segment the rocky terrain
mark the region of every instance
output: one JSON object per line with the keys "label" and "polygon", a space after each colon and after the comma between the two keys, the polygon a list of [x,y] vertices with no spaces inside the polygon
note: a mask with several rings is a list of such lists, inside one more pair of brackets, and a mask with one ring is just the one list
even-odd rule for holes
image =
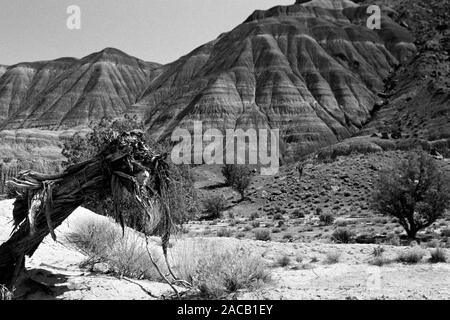
{"label": "rocky terrain", "polygon": [[397,68],[385,81],[384,100],[372,119],[360,133],[367,134],[384,130],[400,130],[405,138],[423,138],[429,140],[449,139],[450,133],[450,30],[448,19],[450,12],[450,4],[446,1],[435,0],[427,1],[412,1],[394,0],[392,1],[364,1],[368,3],[387,4],[396,11],[393,19],[414,34],[417,52],[411,60]]}
{"label": "rocky terrain", "polygon": [[149,63],[130,56],[116,49],[108,48],[80,59],[64,58],[52,61],[29,63],[22,63],[9,67],[0,79],[0,129],[12,129],[33,128],[57,130],[86,126],[92,121],[99,120],[106,116],[117,117],[123,115],[127,108],[134,103],[139,95],[145,88],[153,77],[158,74],[160,65],[155,63]]}

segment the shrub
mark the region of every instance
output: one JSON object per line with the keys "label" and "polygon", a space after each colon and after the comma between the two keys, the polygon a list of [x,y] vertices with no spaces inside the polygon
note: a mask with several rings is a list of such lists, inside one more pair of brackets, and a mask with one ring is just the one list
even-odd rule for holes
{"label": "shrub", "polygon": [[402,227],[406,230],[408,237],[414,239],[416,236],[417,232],[431,225],[440,217],[444,214],[445,210],[450,204],[450,197],[448,185],[448,178],[437,167],[434,159],[428,155],[423,153],[411,153],[406,161],[401,162],[388,170],[384,170],[380,175],[376,183],[374,195],[372,201],[372,206],[375,211],[385,215],[393,216],[397,218]]}
{"label": "shrub", "polygon": [[260,226],[260,222],[258,221],[253,221],[251,225],[252,225],[253,228],[259,228]]}
{"label": "shrub", "polygon": [[385,251],[385,249],[381,246],[377,246],[379,247],[374,248],[372,255],[375,257],[381,257]]}
{"label": "shrub", "polygon": [[430,263],[445,263],[447,260],[446,254],[444,250],[440,248],[436,248],[436,249],[431,251],[431,256],[429,260]]}
{"label": "shrub", "polygon": [[441,232],[441,236],[446,237],[450,237],[450,228],[446,228],[448,229],[443,229]]}
{"label": "shrub", "polygon": [[223,211],[225,211],[227,207],[227,204],[225,200],[222,196],[215,195],[206,198],[202,200],[202,204],[204,212],[206,213],[206,218],[209,219],[216,219],[221,218]]}
{"label": "shrub", "polygon": [[294,218],[304,218],[305,216],[304,212],[303,211],[299,209],[296,209],[291,212],[293,213],[291,213]]}
{"label": "shrub", "polygon": [[291,261],[289,257],[290,256],[283,255],[285,256],[280,257],[277,262],[278,266],[283,267],[285,267],[289,265]]}
{"label": "shrub", "polygon": [[249,218],[250,220],[254,220],[258,218],[259,218],[259,214],[257,212],[253,212],[250,216]]}
{"label": "shrub", "polygon": [[334,220],[334,218],[332,214],[328,213],[321,213],[319,217],[320,222],[324,224],[325,225],[329,225],[333,224]]}
{"label": "shrub", "polygon": [[228,237],[228,238],[232,236],[233,233],[232,230],[231,230],[227,228],[222,228],[217,232],[217,236],[220,237]]}
{"label": "shrub", "polygon": [[354,233],[346,228],[337,228],[332,234],[331,238],[334,242],[346,244],[351,242],[352,241],[354,237]]}
{"label": "shrub", "polygon": [[238,192],[241,196],[242,201],[245,197],[245,192],[250,185],[253,174],[252,170],[248,166],[244,165],[225,165],[222,169],[222,173],[225,178],[225,184],[233,189]]}
{"label": "shrub", "polygon": [[328,264],[334,264],[339,262],[341,257],[341,253],[337,251],[333,251],[326,254],[326,258],[325,262]]}
{"label": "shrub", "polygon": [[179,256],[178,262],[175,267],[182,278],[187,280],[193,284],[199,291],[202,298],[211,299],[223,299],[229,294],[244,289],[254,289],[270,281],[270,274],[265,264],[260,257],[254,255],[249,251],[238,247],[228,250],[224,250],[216,245],[206,244],[196,250],[188,249],[183,249],[184,256]]}
{"label": "shrub", "polygon": [[10,290],[8,290],[5,286],[1,285],[0,285],[0,301],[11,300],[12,300],[13,296],[13,295]]}
{"label": "shrub", "polygon": [[271,235],[269,230],[264,229],[260,229],[255,231],[255,239],[261,241],[270,241],[271,239]]}
{"label": "shrub", "polygon": [[382,266],[391,263],[391,260],[388,259],[382,256],[378,256],[373,259],[369,261],[369,264],[381,267]]}
{"label": "shrub", "polygon": [[416,247],[409,250],[405,252],[400,253],[397,258],[397,261],[402,263],[411,264],[416,264],[420,262],[424,256],[424,251],[420,248]]}
{"label": "shrub", "polygon": [[81,224],[75,226],[75,230],[68,236],[68,240],[77,246],[83,252],[87,254],[88,258],[81,266],[93,268],[95,264],[100,262],[105,263],[109,266],[112,273],[119,276],[125,276],[137,279],[162,280],[151,262],[145,247],[145,241],[137,234],[129,230],[123,235],[121,228],[111,220],[102,221],[100,220],[90,220]]}

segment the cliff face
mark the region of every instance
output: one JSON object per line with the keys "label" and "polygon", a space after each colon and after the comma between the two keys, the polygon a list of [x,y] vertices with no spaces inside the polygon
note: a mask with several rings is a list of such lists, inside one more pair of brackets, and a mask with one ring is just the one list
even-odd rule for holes
{"label": "cliff face", "polygon": [[137,97],[144,89],[152,78],[158,74],[160,65],[142,61],[115,49],[108,48],[100,52],[92,54],[79,60],[70,58],[59,59],[54,61],[33,63],[18,64],[9,68],[0,79],[0,121],[3,120],[2,129],[34,128],[49,129],[63,129],[86,125],[93,120],[98,120],[106,116],[121,116],[127,108],[136,101]]}
{"label": "cliff face", "polygon": [[140,99],[130,110],[145,117],[150,133],[158,137],[168,137],[177,126],[191,128],[193,120],[202,120],[204,129],[214,127],[221,129],[232,128],[269,128],[280,129],[284,139],[287,154],[301,154],[325,145],[332,144],[357,132],[369,118],[374,105],[379,99],[376,94],[383,89],[383,80],[400,62],[408,59],[415,51],[412,36],[384,13],[380,32],[369,30],[366,26],[366,6],[360,6],[350,1],[315,0],[290,6],[279,6],[266,11],[256,11],[243,23],[230,32],[188,54],[165,68],[164,72],[150,84]]}

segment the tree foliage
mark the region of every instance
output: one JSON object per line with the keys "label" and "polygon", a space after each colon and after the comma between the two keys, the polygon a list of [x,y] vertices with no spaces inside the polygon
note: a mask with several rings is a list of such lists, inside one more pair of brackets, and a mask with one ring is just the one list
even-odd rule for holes
{"label": "tree foliage", "polygon": [[415,238],[418,231],[430,226],[439,218],[443,215],[450,204],[449,183],[448,177],[442,171],[438,169],[436,162],[433,158],[424,152],[417,153],[413,152],[409,155],[408,159],[397,164],[392,168],[383,171],[376,182],[372,205],[375,211],[379,213],[396,217],[401,225],[406,231],[410,238]]}
{"label": "tree foliage", "polygon": [[246,198],[245,197],[245,192],[250,185],[253,174],[252,170],[248,166],[244,165],[225,165],[222,169],[222,173],[225,178],[225,185],[229,186],[239,193],[242,199]]}

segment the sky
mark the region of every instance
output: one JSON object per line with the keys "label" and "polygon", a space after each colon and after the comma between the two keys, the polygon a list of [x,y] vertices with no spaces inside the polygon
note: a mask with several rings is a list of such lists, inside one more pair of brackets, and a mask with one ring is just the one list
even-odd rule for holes
{"label": "sky", "polygon": [[[169,63],[188,53],[199,46],[218,37],[221,33],[229,31],[242,22],[256,9],[267,9],[277,5],[293,4],[296,0],[0,0],[0,64],[11,65],[19,62],[49,60],[64,57],[75,57],[79,58],[108,47],[113,47],[144,60],[162,63]],[[81,29],[71,29],[67,28],[67,21],[71,15],[67,13],[67,8],[73,5],[80,7]]]}

